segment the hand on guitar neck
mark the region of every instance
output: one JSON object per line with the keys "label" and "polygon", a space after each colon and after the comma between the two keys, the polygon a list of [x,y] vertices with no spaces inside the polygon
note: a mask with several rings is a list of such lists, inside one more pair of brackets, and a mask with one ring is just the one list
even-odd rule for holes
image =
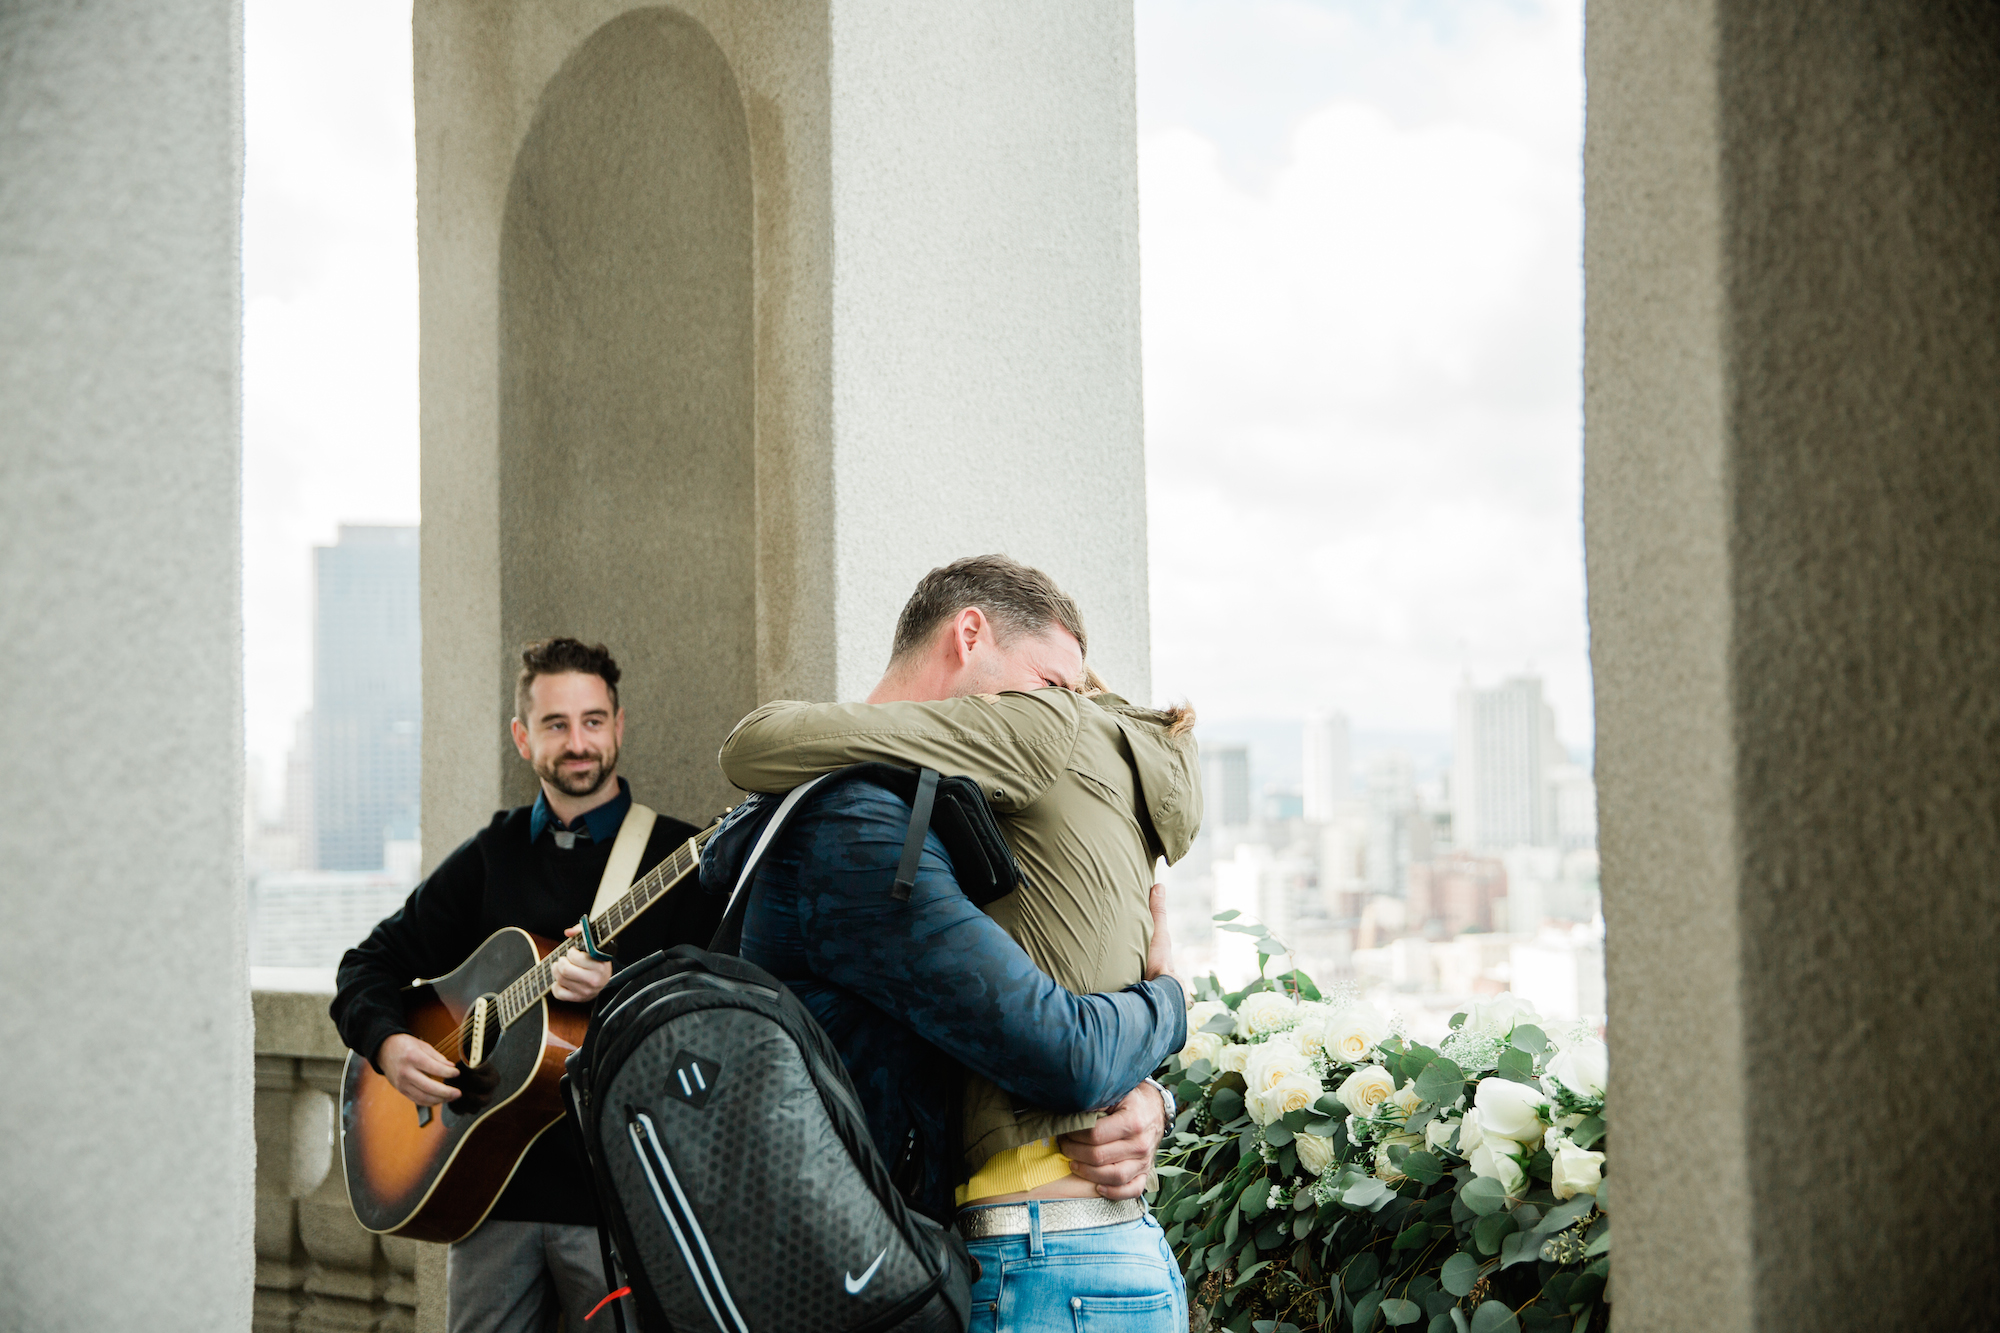
{"label": "hand on guitar neck", "polygon": [[[433,1106],[460,1098],[463,1069],[428,1043],[408,1033],[398,1033],[386,1038],[376,1054],[376,1065],[394,1087],[418,1106]],[[611,979],[611,961],[595,961],[576,950],[565,951],[551,969],[551,994],[554,998],[575,1003],[589,1003]],[[574,938],[580,929],[572,925],[565,934]]]}

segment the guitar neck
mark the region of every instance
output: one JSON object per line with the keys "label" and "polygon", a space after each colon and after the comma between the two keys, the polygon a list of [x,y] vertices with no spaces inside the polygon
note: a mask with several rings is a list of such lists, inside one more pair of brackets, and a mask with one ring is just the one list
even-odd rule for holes
{"label": "guitar neck", "polygon": [[[698,867],[702,847],[719,826],[719,821],[686,841],[652,870],[634,882],[631,889],[591,921],[592,933],[600,943],[611,940]],[[501,1026],[508,1026],[550,994],[554,963],[569,953],[582,947],[575,936],[562,941],[534,966],[508,986],[499,996]]]}

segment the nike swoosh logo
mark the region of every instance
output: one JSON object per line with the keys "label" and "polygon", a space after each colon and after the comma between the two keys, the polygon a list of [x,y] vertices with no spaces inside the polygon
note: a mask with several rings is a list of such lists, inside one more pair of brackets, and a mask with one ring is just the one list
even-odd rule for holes
{"label": "nike swoosh logo", "polygon": [[858,1279],[850,1273],[844,1274],[844,1283],[847,1293],[851,1295],[859,1294],[870,1282],[886,1257],[887,1247],[883,1250]]}

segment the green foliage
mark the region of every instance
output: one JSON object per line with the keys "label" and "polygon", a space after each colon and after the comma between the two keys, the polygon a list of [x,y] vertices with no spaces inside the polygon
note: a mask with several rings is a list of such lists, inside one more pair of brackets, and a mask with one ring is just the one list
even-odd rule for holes
{"label": "green foliage", "polygon": [[[1557,1047],[1543,1028],[1527,1018],[1516,1022],[1495,1056],[1490,1045],[1473,1070],[1413,1040],[1384,1036],[1364,1060],[1386,1072],[1398,1095],[1355,1117],[1334,1093],[1357,1067],[1329,1060],[1311,1067],[1324,1089],[1312,1104],[1271,1120],[1268,1090],[1253,1100],[1243,1074],[1224,1072],[1211,1060],[1169,1061],[1161,1077],[1177,1090],[1185,1107],[1162,1150],[1156,1212],[1188,1280],[1190,1299],[1208,1312],[1211,1327],[1243,1333],[1345,1333],[1404,1328],[1430,1333],[1604,1333],[1610,1313],[1604,1298],[1610,1236],[1604,1194],[1554,1198],[1549,1154],[1531,1143],[1515,1189],[1493,1175],[1476,1175],[1458,1147],[1460,1125],[1482,1079],[1499,1078],[1540,1087]],[[1243,1042],[1233,1015],[1248,995],[1274,990],[1327,1019],[1349,1000],[1331,999],[1295,968],[1229,994],[1211,977],[1194,984],[1196,998],[1227,1005],[1200,1026],[1227,1046]],[[1604,1104],[1553,1085],[1546,1117],[1579,1149],[1604,1152]],[[1264,958],[1286,951],[1265,929],[1227,913],[1217,924],[1255,938]],[[1248,1038],[1253,1062],[1263,1034]]]}

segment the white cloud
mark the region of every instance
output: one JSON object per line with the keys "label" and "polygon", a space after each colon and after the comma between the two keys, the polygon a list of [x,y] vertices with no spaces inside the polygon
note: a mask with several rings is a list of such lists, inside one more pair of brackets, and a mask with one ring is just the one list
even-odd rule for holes
{"label": "white cloud", "polygon": [[[1588,742],[1589,710],[1580,525],[1580,26],[1574,7],[1466,3],[1448,13],[1426,6],[1191,5],[1160,2],[1140,7],[1142,245],[1156,692],[1191,696],[1211,717],[1296,715],[1317,704],[1343,707],[1363,725],[1444,730],[1461,670],[1486,681],[1532,665],[1545,676],[1568,741]],[[1267,86],[1253,89],[1259,40],[1270,54]]]}

